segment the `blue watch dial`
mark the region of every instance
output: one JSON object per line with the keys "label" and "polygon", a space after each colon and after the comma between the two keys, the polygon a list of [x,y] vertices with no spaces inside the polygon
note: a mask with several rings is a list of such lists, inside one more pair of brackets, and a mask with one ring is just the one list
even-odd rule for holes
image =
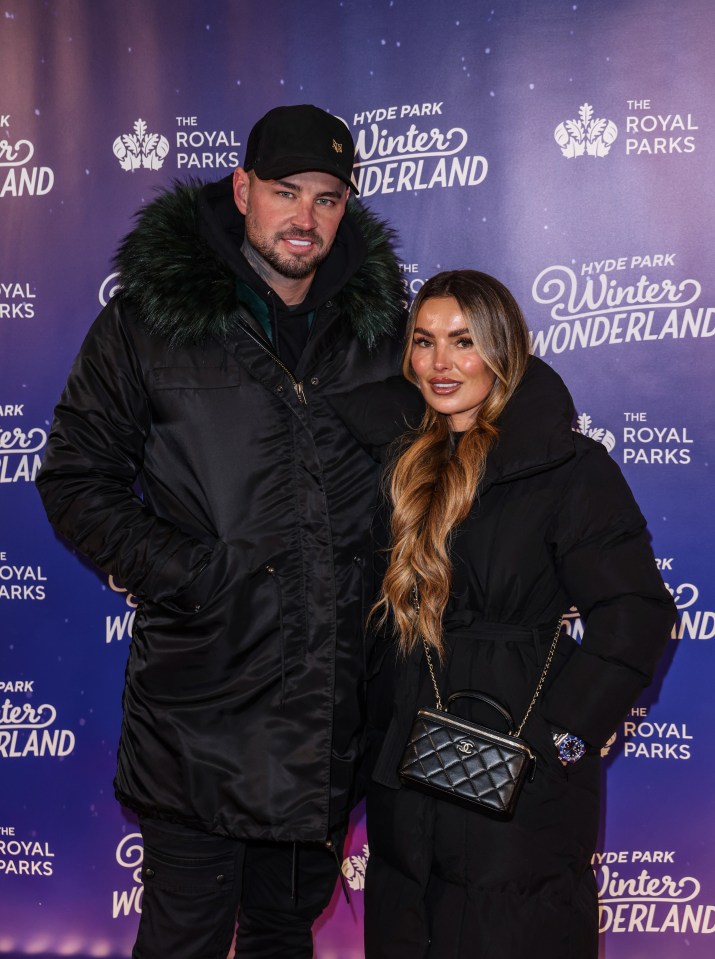
{"label": "blue watch dial", "polygon": [[581,759],[585,752],[585,744],[583,740],[576,736],[570,734],[566,734],[561,737],[554,737],[558,748],[559,758],[566,763],[572,764]]}

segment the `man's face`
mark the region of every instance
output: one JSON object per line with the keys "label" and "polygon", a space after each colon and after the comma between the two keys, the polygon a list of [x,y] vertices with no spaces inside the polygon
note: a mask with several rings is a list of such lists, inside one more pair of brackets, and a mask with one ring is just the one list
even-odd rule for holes
{"label": "man's face", "polygon": [[240,168],[234,172],[234,198],[238,209],[245,217],[246,237],[251,246],[274,271],[282,277],[298,280],[311,276],[330,251],[347,204],[348,190],[343,182],[330,174],[312,171],[292,175],[280,180],[262,180]]}

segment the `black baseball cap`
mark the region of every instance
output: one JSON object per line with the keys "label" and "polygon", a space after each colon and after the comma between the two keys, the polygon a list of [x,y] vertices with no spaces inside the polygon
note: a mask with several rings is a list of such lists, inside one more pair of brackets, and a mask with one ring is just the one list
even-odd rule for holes
{"label": "black baseball cap", "polygon": [[262,180],[281,179],[292,174],[311,171],[327,172],[337,177],[358,194],[357,186],[352,174],[354,159],[354,143],[350,131],[344,122],[323,110],[312,105],[294,105],[274,108],[257,121],[249,134],[243,167],[247,171],[252,170]]}

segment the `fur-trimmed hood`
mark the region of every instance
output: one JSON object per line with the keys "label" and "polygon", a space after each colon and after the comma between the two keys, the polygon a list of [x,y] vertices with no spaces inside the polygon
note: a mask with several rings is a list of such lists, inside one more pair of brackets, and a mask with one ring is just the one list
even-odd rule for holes
{"label": "fur-trimmed hood", "polygon": [[[137,213],[137,226],[120,244],[115,260],[124,294],[136,303],[145,326],[150,332],[165,337],[175,346],[204,342],[211,337],[223,338],[231,335],[239,320],[235,272],[212,246],[202,230],[200,204],[202,183],[192,182],[187,184],[177,183]],[[348,315],[354,334],[371,349],[380,338],[396,331],[405,306],[405,293],[393,247],[396,234],[352,197],[345,217],[362,236],[366,252],[361,264],[333,299],[342,313]]]}

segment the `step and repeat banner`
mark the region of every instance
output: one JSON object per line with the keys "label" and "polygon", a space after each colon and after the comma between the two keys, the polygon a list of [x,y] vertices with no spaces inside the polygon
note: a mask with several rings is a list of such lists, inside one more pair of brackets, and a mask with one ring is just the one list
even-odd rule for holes
{"label": "step and repeat banner", "polygon": [[[121,583],[99,573],[51,532],[34,486],[55,403],[87,328],[117,287],[111,257],[139,207],[174,180],[220,178],[241,162],[251,124],[275,104],[315,103],[343,118],[356,138],[361,199],[395,226],[407,293],[442,268],[474,267],[493,274],[515,291],[533,332],[533,351],[561,372],[576,398],[578,429],[605,444],[633,487],[650,527],[656,557],[681,614],[658,677],[603,751],[606,786],[600,847],[593,863],[601,896],[601,951],[605,959],[706,959],[715,950],[715,807],[714,698],[715,601],[711,462],[715,449],[712,391],[715,308],[713,121],[715,6],[708,0],[385,0],[115,0],[5,0],[0,21],[0,956],[129,957],[140,910],[142,845],[135,820],[112,797],[124,670],[136,603]],[[337,896],[315,935],[318,959],[357,959],[362,953],[362,893],[368,851],[361,809],[356,811],[344,866],[352,905]],[[583,623],[573,609],[567,627],[579,637]]]}

